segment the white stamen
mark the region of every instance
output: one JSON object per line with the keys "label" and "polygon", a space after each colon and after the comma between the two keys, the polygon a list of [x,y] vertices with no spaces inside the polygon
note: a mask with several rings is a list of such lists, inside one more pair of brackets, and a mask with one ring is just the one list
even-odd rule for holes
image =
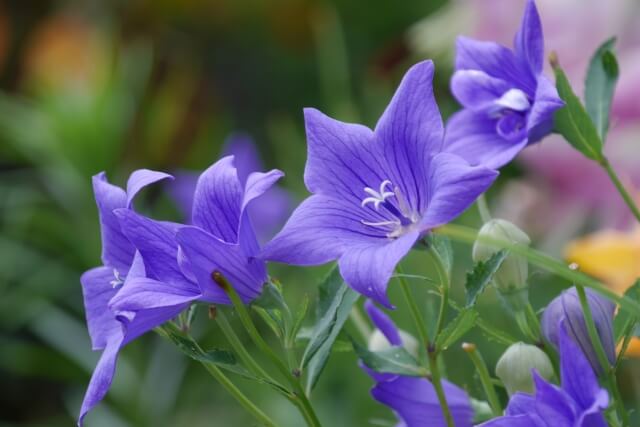
{"label": "white stamen", "polygon": [[395,193],[391,191],[385,191],[387,186],[393,184],[388,180],[384,180],[380,186],[379,191],[375,191],[375,190],[369,187],[365,187],[364,191],[371,196],[366,198],[362,200],[361,205],[363,207],[370,203],[373,203],[376,210],[378,210],[380,204],[384,202],[387,198],[395,195]]}
{"label": "white stamen", "polygon": [[502,108],[505,108],[516,111],[527,111],[531,106],[526,94],[522,90],[513,88],[504,93],[499,99],[495,101],[495,105]]}
{"label": "white stamen", "polygon": [[114,268],[113,271],[113,272],[115,279],[111,281],[110,282],[110,283],[114,289],[115,288],[124,283],[124,280],[120,275],[118,270]]}
{"label": "white stamen", "polygon": [[368,226],[378,227],[379,226],[386,226],[390,225],[399,226],[401,225],[400,221],[394,220],[375,222],[370,222],[362,220],[361,219],[361,223]]}

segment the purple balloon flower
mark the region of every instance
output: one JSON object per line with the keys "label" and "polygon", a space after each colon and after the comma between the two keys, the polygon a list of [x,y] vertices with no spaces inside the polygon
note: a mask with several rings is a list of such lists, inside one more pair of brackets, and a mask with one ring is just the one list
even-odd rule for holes
{"label": "purple balloon flower", "polygon": [[[559,327],[561,318],[563,319],[569,336],[577,344],[589,361],[592,367],[598,374],[602,374],[602,367],[599,362],[595,349],[589,336],[583,311],[575,287],[563,292],[548,304],[542,316],[542,328],[545,338],[557,348],[560,346],[559,338],[560,332]],[[616,354],[613,330],[613,318],[615,310],[615,303],[586,288],[587,301],[599,336],[608,359],[611,364],[615,363]]]}
{"label": "purple balloon flower", "polygon": [[[379,402],[391,408],[402,422],[396,426],[417,427],[428,425],[434,427],[443,427],[447,425],[434,388],[431,382],[425,378],[409,377],[391,374],[378,373],[365,369],[377,383],[371,390],[372,396]],[[458,427],[472,427],[473,411],[469,398],[465,391],[447,381],[443,381],[443,386],[454,423]],[[366,301],[365,306],[366,311],[376,327],[386,338],[390,346],[400,346],[404,345],[401,334],[393,321],[370,301]]]}
{"label": "purple balloon flower", "polygon": [[483,167],[473,167],[460,157],[449,153],[441,153],[443,145],[443,126],[432,88],[433,62],[425,61],[414,66],[407,72],[391,102],[373,130],[361,125],[339,122],[314,109],[304,109],[308,148],[308,155],[304,179],[306,186],[312,194],[296,209],[284,228],[265,248],[262,256],[267,259],[298,265],[317,265],[338,259],[341,275],[352,288],[386,306],[391,307],[386,295],[387,284],[396,265],[407,253],[421,235],[438,226],[448,223],[460,214],[483,192],[491,185],[498,173]]}
{"label": "purple balloon flower", "polygon": [[604,427],[608,425],[602,413],[609,406],[609,397],[607,391],[600,387],[596,376],[584,354],[571,337],[565,319],[560,322],[559,340],[561,361],[561,388],[547,382],[534,371],[532,373],[536,390],[535,395],[519,392],[513,395],[505,412],[505,416],[491,420],[481,425],[481,427],[547,427],[551,424],[555,427]]}
{"label": "purple balloon flower", "polygon": [[447,125],[446,143],[447,151],[460,155],[473,164],[482,164],[492,168],[498,168],[509,162],[527,145],[539,141],[552,131],[554,112],[564,105],[552,83],[542,74],[544,59],[544,45],[542,27],[534,1],[529,0],[518,32],[515,37],[513,51],[496,43],[479,41],[459,36],[457,43],[456,69],[451,82],[451,90],[464,109],[452,116]]}
{"label": "purple balloon flower", "polygon": [[[103,236],[104,260],[118,260],[116,273],[111,269],[112,263],[85,273],[82,278],[89,329],[95,349],[105,349],[94,372],[81,411],[79,425],[89,410],[103,398],[111,384],[119,349],[137,337],[176,316],[196,300],[212,303],[230,304],[227,294],[212,280],[212,272],[219,271],[231,282],[243,300],[247,302],[258,296],[267,278],[265,263],[254,258],[260,248],[246,211],[250,202],[268,190],[283,174],[279,171],[250,174],[243,188],[233,165],[233,156],[222,159],[205,171],[198,180],[193,203],[193,226],[157,221],[142,216],[130,209],[130,200],[141,185],[130,182],[129,199],[120,188],[108,185],[109,193],[105,195],[102,188],[106,185],[98,180],[96,196],[100,210]],[[148,172],[147,183],[169,175]],[[131,265],[123,269],[130,258]]]}
{"label": "purple balloon flower", "polygon": [[[248,209],[251,220],[259,240],[263,242],[268,240],[284,223],[292,209],[292,201],[288,192],[277,186],[272,186],[265,194],[250,205]],[[239,180],[243,186],[252,172],[263,170],[263,165],[256,146],[252,138],[244,133],[234,133],[228,137],[222,150],[223,156],[234,155]],[[191,221],[194,192],[198,179],[198,173],[186,171],[181,171],[176,174],[176,179],[169,184],[169,193],[177,205],[186,221]]]}

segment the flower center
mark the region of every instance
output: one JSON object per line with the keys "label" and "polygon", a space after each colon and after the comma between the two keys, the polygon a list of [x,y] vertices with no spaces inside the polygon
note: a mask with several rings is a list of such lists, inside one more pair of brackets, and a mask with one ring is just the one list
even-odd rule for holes
{"label": "flower center", "polygon": [[490,111],[490,117],[497,119],[496,127],[496,131],[499,135],[508,140],[518,140],[522,137],[526,127],[527,114],[531,107],[530,101],[528,97],[522,90],[513,88],[507,91],[493,103],[493,107]]}
{"label": "flower center", "polygon": [[111,280],[110,283],[114,289],[115,288],[120,286],[124,283],[124,279],[120,274],[118,270],[114,268],[113,271],[114,276],[114,280]]}
{"label": "flower center", "polygon": [[365,187],[364,192],[369,196],[362,200],[361,207],[366,208],[371,205],[375,211],[381,217],[381,221],[369,221],[361,220],[361,223],[367,226],[386,229],[388,238],[395,238],[400,236],[410,227],[418,221],[418,215],[413,212],[404,198],[398,187],[393,187],[391,180],[384,180],[377,191],[369,187]]}

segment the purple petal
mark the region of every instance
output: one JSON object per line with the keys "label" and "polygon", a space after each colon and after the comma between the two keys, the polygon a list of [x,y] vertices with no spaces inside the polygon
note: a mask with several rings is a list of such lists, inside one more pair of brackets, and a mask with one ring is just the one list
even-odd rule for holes
{"label": "purple petal", "polygon": [[108,307],[109,300],[116,294],[117,290],[111,282],[116,280],[113,269],[106,267],[99,267],[86,271],[80,278],[82,286],[86,318],[89,334],[91,338],[93,351],[105,348],[108,339],[121,329],[121,325],[116,319],[114,314]]}
{"label": "purple petal", "polygon": [[555,425],[566,426],[573,426],[578,412],[578,409],[571,396],[555,385],[548,383],[533,370],[533,378],[536,390],[535,397],[535,413],[544,420],[554,420]]}
{"label": "purple petal", "polygon": [[269,240],[284,224],[293,210],[293,201],[291,195],[284,189],[275,186],[260,197],[256,199],[248,206],[247,210],[257,237],[259,241],[263,243]]}
{"label": "purple petal", "polygon": [[534,95],[536,84],[535,78],[525,65],[518,59],[510,49],[493,42],[488,42],[480,41],[464,37],[458,37],[456,45],[456,70],[480,70],[491,76],[514,84],[525,91],[530,96]]}
{"label": "purple petal", "polygon": [[313,193],[351,200],[353,204],[358,203],[366,196],[364,188],[368,187],[377,188],[388,177],[384,176],[386,165],[377,145],[372,131],[367,127],[356,124],[348,124],[335,120],[312,108],[306,108],[304,112],[308,151],[304,177],[306,187]]}
{"label": "purple petal", "polygon": [[141,169],[133,172],[130,176],[127,183],[127,207],[131,208],[134,199],[138,192],[148,185],[164,179],[174,179],[171,175],[161,172],[145,169]]}
{"label": "purple petal", "polygon": [[184,221],[190,223],[192,216],[192,210],[194,194],[199,174],[189,171],[183,170],[175,173],[175,180],[170,181],[167,185],[168,194],[172,198],[183,217]]}
{"label": "purple petal", "polygon": [[377,307],[375,305],[371,300],[367,300],[364,305],[364,307],[369,317],[377,329],[381,331],[392,346],[402,346],[402,340],[398,329],[395,324],[389,316]]}
{"label": "purple petal", "polygon": [[123,344],[124,345],[134,340],[145,333],[155,328],[176,317],[189,306],[190,302],[180,304],[171,306],[159,307],[137,311],[123,311],[118,313],[118,318],[123,324],[126,329],[126,332]]}
{"label": "purple petal", "polygon": [[258,171],[263,169],[263,167],[258,150],[252,138],[247,133],[238,132],[230,135],[225,141],[222,151],[222,156],[233,156],[235,160],[234,162],[237,169],[238,178],[243,186],[246,182],[247,178],[252,172]]}
{"label": "purple petal", "polygon": [[178,246],[175,237],[177,231],[182,225],[173,223],[156,221],[145,217],[129,209],[119,209],[114,212],[119,218],[123,230],[142,256],[147,276],[153,279],[169,283],[182,283],[186,280],[177,262]]}
{"label": "purple petal", "polygon": [[116,209],[127,207],[127,196],[124,190],[109,183],[103,171],[92,178],[94,193],[99,215],[101,229],[102,247],[102,260],[104,265],[117,269],[120,274],[125,276],[133,259],[135,251],[133,246],[121,231],[119,221],[112,212]]}
{"label": "purple petal", "polygon": [[534,416],[526,414],[519,415],[511,416],[506,416],[495,418],[484,423],[478,425],[477,427],[548,427],[548,424],[536,419]]}
{"label": "purple petal", "polygon": [[514,43],[516,54],[521,60],[527,64],[531,72],[535,75],[542,73],[544,58],[544,44],[542,27],[539,15],[534,0],[528,0],[520,28],[515,37]]}
{"label": "purple petal", "polygon": [[237,175],[237,171],[233,164],[234,160],[233,156],[227,156],[218,161],[201,174],[197,184],[194,196],[193,215],[193,224],[207,231],[217,237],[229,243],[236,243],[238,239],[238,233],[243,195],[243,190]]}
{"label": "purple petal", "polygon": [[[434,388],[430,381],[420,378],[398,376],[395,380],[377,383],[371,391],[372,397],[394,410],[408,427],[418,427],[426,425],[437,427],[445,427],[446,423]],[[443,386],[445,394],[456,427],[472,427],[473,412],[468,396],[463,390],[451,383],[443,380]]]}
{"label": "purple petal", "polygon": [[346,283],[358,292],[370,298],[388,308],[393,308],[386,294],[387,285],[397,264],[410,250],[420,235],[417,231],[409,232],[395,240],[381,241],[365,244],[356,244],[348,247],[339,259],[340,272]]}
{"label": "purple petal", "polygon": [[516,143],[500,137],[496,132],[496,121],[487,117],[485,113],[479,113],[468,110],[463,110],[456,113],[448,120],[445,141],[445,151],[460,156],[473,165],[483,165],[492,169],[497,169],[510,162],[527,144],[526,138]]}
{"label": "purple petal", "polygon": [[507,407],[505,411],[505,415],[511,416],[520,415],[530,413],[535,401],[535,397],[529,394],[521,392],[516,392],[510,399]]}
{"label": "purple petal", "polygon": [[363,225],[363,219],[373,222],[381,220],[372,216],[369,209],[365,210],[359,205],[355,205],[348,201],[333,198],[322,195],[313,195],[305,200],[294,212],[280,233],[263,248],[261,255],[264,259],[298,265],[319,265],[339,258],[350,244],[357,243],[374,243],[387,238],[385,232]]}
{"label": "purple petal", "polygon": [[440,112],[434,98],[432,85],[434,70],[433,61],[423,61],[410,68],[402,80],[393,98],[378,122],[375,131],[376,136],[382,144],[383,155],[389,165],[387,179],[400,188],[411,206],[420,212],[425,208],[427,195],[424,190],[425,168],[431,153],[442,151],[444,130]]}
{"label": "purple petal", "polygon": [[505,81],[491,76],[482,71],[476,70],[460,70],[455,72],[451,80],[451,89],[453,94],[460,104],[465,107],[477,111],[481,111],[491,107],[504,94],[512,88],[512,85]]}
{"label": "purple petal", "polygon": [[192,272],[197,279],[205,300],[215,303],[229,304],[230,302],[225,292],[212,280],[212,273],[218,271],[222,273],[242,298],[244,302],[248,302],[260,295],[263,285],[267,278],[266,267],[264,262],[254,258],[249,258],[238,244],[227,243],[196,227],[184,227],[178,232],[177,239],[191,267]]}
{"label": "purple petal", "polygon": [[534,143],[551,133],[553,126],[553,118],[555,111],[564,106],[564,102],[559,97],[556,88],[550,80],[541,75],[538,79],[538,84],[533,105],[528,117],[527,126],[529,137],[529,143]]}
{"label": "purple petal", "polygon": [[497,171],[480,166],[471,166],[463,159],[455,155],[447,153],[440,153],[433,158],[430,165],[430,177],[429,181],[430,197],[426,214],[422,219],[420,225],[425,231],[447,223],[453,220],[465,210],[484,192],[488,189],[498,175]]}
{"label": "purple petal", "polygon": [[147,309],[175,306],[193,301],[201,295],[196,285],[186,286],[177,286],[142,277],[138,277],[131,280],[127,280],[126,285],[109,301],[109,307],[115,311],[130,311],[134,312]]}
{"label": "purple petal", "polygon": [[111,337],[104,350],[92,375],[87,391],[86,391],[79,415],[78,426],[82,427],[85,415],[97,404],[103,399],[111,385],[115,372],[117,357],[122,344],[122,333]]}

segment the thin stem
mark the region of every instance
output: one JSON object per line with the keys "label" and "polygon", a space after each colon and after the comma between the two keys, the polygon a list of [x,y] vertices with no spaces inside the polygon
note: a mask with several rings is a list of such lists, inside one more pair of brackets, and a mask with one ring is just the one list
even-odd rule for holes
{"label": "thin stem", "polygon": [[640,315],[640,304],[632,299],[627,297],[621,297],[602,283],[597,280],[578,271],[572,270],[563,262],[534,249],[516,244],[512,244],[499,239],[495,239],[485,236],[479,237],[476,230],[460,225],[449,224],[438,228],[434,232],[447,236],[457,240],[472,244],[478,239],[484,243],[507,249],[514,253],[527,258],[529,262],[570,281],[587,287],[595,291],[618,304],[624,309],[636,316]]}
{"label": "thin stem", "polygon": [[502,415],[502,410],[499,399],[496,393],[494,385],[485,362],[475,344],[469,343],[463,343],[462,346],[463,350],[468,354],[475,367],[492,410],[494,416],[497,417]]}
{"label": "thin stem", "polygon": [[619,353],[614,366],[614,370],[616,371],[628,348],[633,337],[633,332],[635,328],[635,323],[636,325],[635,319],[631,319],[627,323],[624,328],[623,339],[621,345],[620,343],[620,348]]}
{"label": "thin stem", "polygon": [[483,223],[489,222],[492,218],[491,215],[486,198],[485,194],[483,192],[478,198],[476,202],[478,209],[479,213]]}
{"label": "thin stem", "polygon": [[526,309],[527,319],[532,332],[535,336],[535,340],[539,342],[541,341],[541,329],[540,322],[536,313],[534,309],[530,303],[528,303],[525,309]]}
{"label": "thin stem", "polygon": [[281,373],[287,380],[293,388],[293,395],[290,399],[299,409],[308,425],[312,427],[320,427],[321,425],[299,381],[280,358],[263,339],[253,322],[246,307],[233,287],[220,272],[214,271],[212,275],[213,281],[224,290],[232,302],[243,325],[254,342],[259,349],[270,358],[272,362]]}
{"label": "thin stem", "polygon": [[241,341],[229,323],[226,317],[220,309],[216,314],[216,320],[221,330],[236,353],[251,372],[255,375],[266,379],[277,384],[277,382],[255,361]]}
{"label": "thin stem", "polygon": [[[398,279],[400,283],[400,287],[408,307],[413,321],[417,328],[420,340],[424,348],[428,348],[430,344],[428,331],[426,325],[415,300],[411,292],[411,289],[407,281],[400,275]],[[400,269],[398,266],[398,270],[400,273]]]}
{"label": "thin stem", "polygon": [[427,254],[431,259],[435,267],[438,278],[438,286],[441,293],[441,301],[438,314],[434,336],[434,341],[437,339],[443,327],[446,314],[446,310],[448,306],[449,286],[449,276],[442,265],[439,258],[430,251],[427,251]]}
{"label": "thin stem", "polygon": [[432,379],[432,383],[436,392],[447,427],[455,427],[452,415],[446,399],[446,396],[443,388],[438,365],[436,352],[429,351],[428,358],[430,371]]}
{"label": "thin stem", "polygon": [[611,180],[638,222],[640,222],[640,210],[636,205],[634,200],[628,192],[613,169],[608,159],[604,158],[599,162],[601,166],[605,169]]}

